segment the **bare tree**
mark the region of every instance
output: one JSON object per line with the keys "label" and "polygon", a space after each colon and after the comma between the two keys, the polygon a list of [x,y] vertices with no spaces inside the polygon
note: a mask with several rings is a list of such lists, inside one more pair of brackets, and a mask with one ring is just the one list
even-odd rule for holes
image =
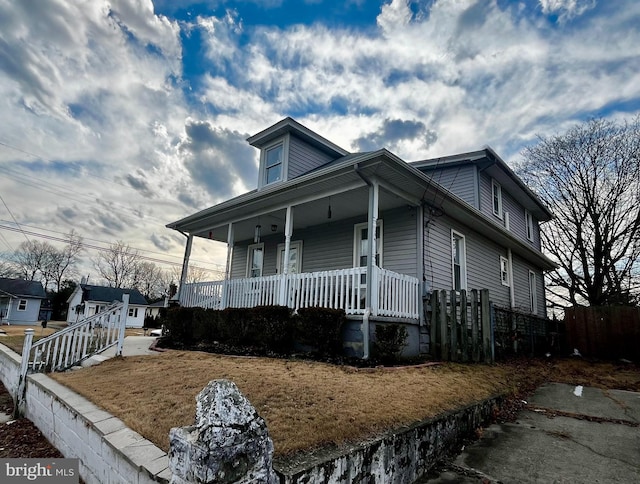
{"label": "bare tree", "polygon": [[14,267],[14,266],[11,262],[5,261],[0,261],[0,277],[5,278],[14,278],[18,276],[18,274]]}
{"label": "bare tree", "polygon": [[47,280],[55,283],[55,290],[59,293],[63,281],[70,278],[75,275],[75,267],[79,260],[79,256],[83,250],[83,239],[73,229],[66,236],[67,244],[60,250],[53,250],[48,254],[48,258],[43,269],[47,275]]}
{"label": "bare tree", "polygon": [[133,287],[137,266],[140,260],[140,256],[137,250],[133,249],[121,241],[110,245],[108,249],[99,253],[97,257],[93,259],[94,266],[98,272],[108,283],[111,287],[122,288]]}
{"label": "bare tree", "polygon": [[538,144],[523,150],[524,161],[516,170],[554,212],[555,218],[545,225],[542,236],[543,248],[560,266],[549,274],[548,292],[566,303],[577,305],[631,304],[637,300],[640,283],[640,116],[629,122],[620,123],[597,119],[575,126],[563,134],[547,138],[541,137]]}
{"label": "bare tree", "polygon": [[157,299],[163,295],[168,291],[168,284],[166,284],[166,280],[165,271],[152,262],[147,262],[143,261],[137,263],[133,279],[133,283],[132,287],[136,288],[149,300]]}
{"label": "bare tree", "polygon": [[43,280],[46,288],[47,281],[46,266],[50,258],[51,253],[56,250],[49,242],[41,242],[37,240],[30,240],[21,243],[13,256],[13,266],[21,278],[31,281],[36,280]]}

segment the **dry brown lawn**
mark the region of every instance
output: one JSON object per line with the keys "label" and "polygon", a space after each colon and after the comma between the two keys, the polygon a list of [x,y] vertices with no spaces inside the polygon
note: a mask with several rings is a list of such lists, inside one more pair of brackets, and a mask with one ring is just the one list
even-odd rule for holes
{"label": "dry brown lawn", "polygon": [[264,358],[233,357],[196,352],[170,351],[160,355],[112,359],[94,367],[52,376],[119,418],[164,450],[168,450],[168,432],[171,427],[191,425],[194,420],[196,395],[210,380],[224,378],[234,381],[266,421],[278,457],[331,444],[339,445],[369,437],[388,429],[402,427],[496,394],[517,392],[547,380],[640,390],[640,372],[637,367],[622,369],[610,364],[593,365],[583,362],[554,363],[535,361],[530,364],[465,365],[447,364],[427,367],[362,371],[322,363]]}
{"label": "dry brown lawn", "polygon": [[0,337],[0,342],[20,354],[21,354],[24,340],[24,335],[25,329],[34,329],[34,336],[33,340],[36,341],[55,332],[55,329],[49,328],[43,328],[39,325],[28,326],[14,325],[1,325],[0,329],[4,331],[6,335]]}
{"label": "dry brown lawn", "polygon": [[[49,327],[43,328],[39,325],[30,326],[12,325],[1,325],[0,329],[4,331],[7,335],[0,336],[0,342],[20,354],[22,353],[24,338],[24,330],[29,328],[34,329],[34,342],[55,332],[57,329]],[[142,328],[127,328],[125,331],[125,336],[134,336],[143,335],[144,333]]]}

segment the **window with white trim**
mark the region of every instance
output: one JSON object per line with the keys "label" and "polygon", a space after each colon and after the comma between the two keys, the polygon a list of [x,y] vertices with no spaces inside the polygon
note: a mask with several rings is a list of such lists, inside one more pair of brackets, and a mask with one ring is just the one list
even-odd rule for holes
{"label": "window with white trim", "polygon": [[503,218],[502,201],[502,195],[501,186],[499,183],[492,179],[492,198],[493,214],[501,219]]}
{"label": "window with white trim", "polygon": [[[302,241],[292,241],[290,244],[289,260],[288,269],[288,274],[297,274],[301,272],[302,268]],[[277,251],[277,265],[279,274],[284,274],[284,266],[283,264],[284,260],[285,244],[278,244]]]}
{"label": "window with white trim", "polygon": [[536,273],[532,271],[529,271],[529,287],[530,307],[531,313],[536,314],[538,310],[537,289],[537,280]]}
{"label": "window with white trim", "polygon": [[[368,242],[369,238],[368,229],[368,223],[362,223],[354,225],[354,267],[366,267],[367,265]],[[375,238],[376,236],[375,255],[375,265],[381,268],[383,263],[382,259],[383,245],[383,220],[377,220]],[[361,284],[366,284],[366,274],[361,274]]]}
{"label": "window with white trim", "polygon": [[532,214],[527,210],[525,210],[525,218],[526,232],[526,236],[529,241],[533,241],[534,235],[534,222]]}
{"label": "window with white trim", "polygon": [[500,272],[501,284],[504,286],[510,286],[509,274],[509,270],[508,259],[502,256],[500,256]]}
{"label": "window with white trim", "polygon": [[247,262],[247,277],[261,277],[263,272],[264,248],[264,243],[255,244],[249,245],[248,249]]}
{"label": "window with white trim", "polygon": [[451,232],[452,254],[452,273],[453,289],[458,291],[467,289],[466,249],[465,236],[453,230]]}
{"label": "window with white trim", "polygon": [[27,307],[27,302],[29,302],[25,299],[20,299],[18,302],[17,310],[20,311],[26,311]]}
{"label": "window with white trim", "polygon": [[265,165],[264,186],[283,179],[284,144],[281,143],[271,148],[265,150]]}

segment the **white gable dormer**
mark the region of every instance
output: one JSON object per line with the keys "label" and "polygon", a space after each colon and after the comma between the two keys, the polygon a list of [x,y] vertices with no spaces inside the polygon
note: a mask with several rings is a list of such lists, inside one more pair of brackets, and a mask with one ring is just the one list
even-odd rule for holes
{"label": "white gable dormer", "polygon": [[258,190],[295,178],[329,162],[349,154],[346,150],[339,147],[289,117],[247,139],[251,145],[261,150],[258,181]]}

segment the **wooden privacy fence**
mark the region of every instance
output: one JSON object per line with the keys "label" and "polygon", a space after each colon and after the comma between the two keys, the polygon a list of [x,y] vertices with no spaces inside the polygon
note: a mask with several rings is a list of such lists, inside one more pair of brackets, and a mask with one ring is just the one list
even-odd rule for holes
{"label": "wooden privacy fence", "polygon": [[607,307],[574,307],[565,309],[565,319],[568,345],[570,350],[577,349],[584,356],[612,359],[624,358],[637,361],[640,354],[640,307],[629,307],[609,306]]}
{"label": "wooden privacy fence", "polygon": [[491,311],[489,296],[489,291],[485,289],[479,291],[474,289],[470,291],[432,291],[427,319],[430,326],[431,353],[433,357],[446,361],[477,362],[483,361],[490,364],[494,359],[492,336]]}

